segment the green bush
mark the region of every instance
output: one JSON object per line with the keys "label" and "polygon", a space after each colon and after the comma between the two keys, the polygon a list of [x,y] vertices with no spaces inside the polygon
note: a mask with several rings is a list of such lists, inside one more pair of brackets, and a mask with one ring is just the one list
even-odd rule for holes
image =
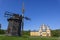
{"label": "green bush", "polygon": [[60,35],[60,30],[52,30],[51,32],[52,36],[57,37],[59,37]]}
{"label": "green bush", "polygon": [[23,35],[30,36],[30,31],[23,31]]}
{"label": "green bush", "polygon": [[4,30],[0,30],[0,34],[5,34]]}

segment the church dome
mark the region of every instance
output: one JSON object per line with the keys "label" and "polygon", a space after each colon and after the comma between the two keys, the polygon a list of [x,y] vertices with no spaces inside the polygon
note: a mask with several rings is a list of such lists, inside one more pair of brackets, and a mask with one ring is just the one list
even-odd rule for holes
{"label": "church dome", "polygon": [[43,30],[41,31],[46,32],[47,28],[48,30],[49,28],[47,25],[43,24],[42,24],[40,28],[40,30]]}

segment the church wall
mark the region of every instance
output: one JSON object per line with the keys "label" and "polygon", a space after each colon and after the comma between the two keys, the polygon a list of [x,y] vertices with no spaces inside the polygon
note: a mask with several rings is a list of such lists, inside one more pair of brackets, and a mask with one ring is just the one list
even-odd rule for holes
{"label": "church wall", "polygon": [[38,32],[30,32],[30,36],[40,36],[40,33]]}

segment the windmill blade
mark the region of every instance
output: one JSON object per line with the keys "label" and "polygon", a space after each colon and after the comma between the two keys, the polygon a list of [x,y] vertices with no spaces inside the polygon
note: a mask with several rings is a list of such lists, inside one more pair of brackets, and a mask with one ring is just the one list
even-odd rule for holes
{"label": "windmill blade", "polygon": [[4,15],[7,15],[11,16],[13,15],[9,13],[11,12],[6,11]]}
{"label": "windmill blade", "polygon": [[14,13],[6,11],[5,14],[6,15],[13,16],[17,14],[15,13]]}
{"label": "windmill blade", "polygon": [[27,20],[31,20],[31,19],[27,17],[23,17]]}

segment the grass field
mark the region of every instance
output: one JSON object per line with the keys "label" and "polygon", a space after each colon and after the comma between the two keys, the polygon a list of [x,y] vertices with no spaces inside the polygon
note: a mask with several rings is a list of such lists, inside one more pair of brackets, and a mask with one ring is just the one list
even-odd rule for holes
{"label": "grass field", "polygon": [[6,36],[0,36],[0,40],[60,40],[60,38],[56,37],[32,37],[28,36],[18,37]]}

